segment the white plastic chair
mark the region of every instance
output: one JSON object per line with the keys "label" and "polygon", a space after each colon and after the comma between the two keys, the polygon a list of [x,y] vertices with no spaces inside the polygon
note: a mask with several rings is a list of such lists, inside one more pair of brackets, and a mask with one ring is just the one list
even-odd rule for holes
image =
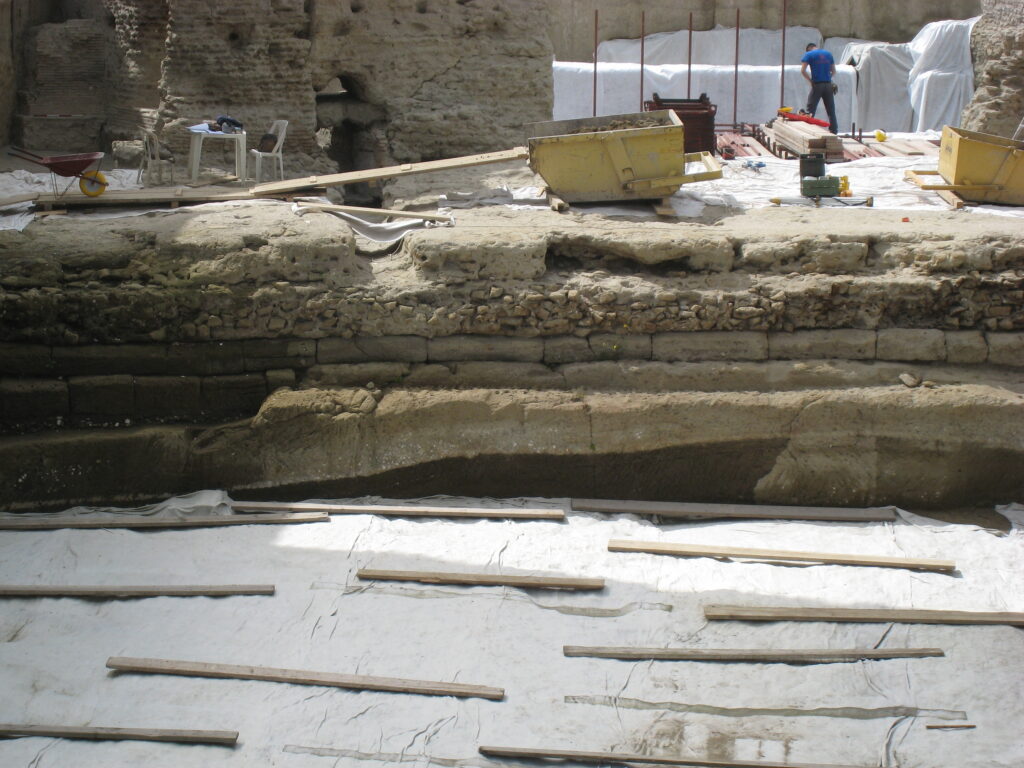
{"label": "white plastic chair", "polygon": [[278,137],[272,150],[268,152],[262,152],[257,149],[248,150],[254,159],[254,170],[253,177],[258,184],[262,179],[262,161],[263,157],[276,158],[280,177],[284,180],[283,159],[282,149],[288,124],[288,120],[275,120],[267,132]]}
{"label": "white plastic chair", "polygon": [[[163,169],[161,159],[161,145],[155,132],[148,129],[143,129],[143,154],[137,176],[136,183],[142,184],[144,178],[146,183],[150,183],[154,174],[158,184],[162,184],[163,176]],[[170,175],[173,183],[173,168]]]}

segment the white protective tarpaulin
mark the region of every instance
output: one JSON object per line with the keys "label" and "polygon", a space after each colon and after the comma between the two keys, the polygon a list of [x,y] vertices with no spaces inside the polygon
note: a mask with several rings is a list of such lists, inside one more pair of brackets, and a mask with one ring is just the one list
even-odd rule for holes
{"label": "white protective tarpaulin", "polygon": [[[938,21],[924,26],[911,42],[902,44],[876,43],[847,38],[822,39],[819,30],[808,27],[787,28],[784,105],[800,108],[805,105],[809,86],[799,73],[799,62],[809,41],[823,46],[836,57],[839,92],[836,105],[840,131],[850,131],[854,123],[863,130],[908,131],[938,130],[945,125],[959,126],[960,114],[974,93],[969,34],[977,19]],[[718,28],[694,33],[691,63],[693,80],[688,97],[687,84],[688,31],[660,33],[645,36],[644,64],[656,74],[645,74],[645,99],[654,91],[666,98],[695,98],[705,92],[719,108],[717,122],[733,122],[733,76],[736,47],[735,28]],[[778,107],[782,40],[780,30],[740,29],[740,72],[737,117],[738,122],[764,122],[774,115]],[[598,45],[598,116],[640,111],[640,40],[615,39]],[[554,119],[573,119],[593,114],[593,62],[555,62]],[[851,72],[842,65],[856,61],[856,70]],[[819,106],[817,117],[824,117],[824,106]],[[648,88],[647,83],[654,81],[661,88]]]}
{"label": "white protective tarpaulin", "polygon": [[[6,599],[0,617],[1,722],[238,730],[237,748],[128,742],[78,742],[38,738],[0,739],[0,765],[39,768],[137,766],[152,768],[318,768],[408,765],[412,768],[491,768],[512,763],[487,760],[476,751],[480,744],[629,752],[708,759],[917,768],[1018,768],[1024,761],[1019,725],[1024,715],[1024,631],[1008,626],[706,622],[701,607],[710,603],[1024,612],[1024,508],[1008,507],[1009,533],[900,513],[894,524],[706,520],[658,525],[638,517],[570,514],[566,522],[463,521],[339,515],[324,523],[151,531],[113,529],[0,532],[0,581],[9,584],[275,584],[274,597],[169,598],[99,601],[68,599]],[[506,688],[504,701],[399,694],[253,681],[107,673],[108,656],[135,656],[460,682]],[[563,656],[562,645],[724,648],[942,648],[945,657],[809,665],[690,662],[631,662]],[[956,560],[957,574],[831,565],[788,565],[608,552],[611,538]],[[585,593],[364,581],[355,576],[358,568],[571,575],[606,579],[605,590]],[[208,490],[146,511],[176,517],[227,510],[225,493]],[[977,730],[925,730],[925,724],[966,724]],[[566,500],[522,499],[518,504],[565,506]]]}

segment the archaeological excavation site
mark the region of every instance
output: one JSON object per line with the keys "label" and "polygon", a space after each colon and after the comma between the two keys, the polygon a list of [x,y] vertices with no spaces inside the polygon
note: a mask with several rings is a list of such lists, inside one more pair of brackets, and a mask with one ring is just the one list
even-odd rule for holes
{"label": "archaeological excavation site", "polygon": [[1010,0],[521,0],[0,0],[0,684],[0,767],[526,768],[555,765],[669,765],[723,768],[1014,768],[1024,764],[1024,314],[1024,3]]}

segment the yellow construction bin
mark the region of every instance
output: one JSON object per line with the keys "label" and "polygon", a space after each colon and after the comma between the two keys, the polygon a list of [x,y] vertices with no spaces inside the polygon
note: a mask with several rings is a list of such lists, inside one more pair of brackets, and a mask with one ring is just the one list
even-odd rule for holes
{"label": "yellow construction bin", "polygon": [[[530,167],[543,178],[553,193],[567,202],[587,202],[653,199],[671,196],[685,183],[721,178],[721,165],[709,152],[685,154],[683,124],[672,110],[659,111],[531,124],[527,126]],[[687,163],[700,163],[703,168],[698,172],[686,174]]]}
{"label": "yellow construction bin", "polygon": [[1002,137],[945,126],[942,132],[938,171],[948,186],[942,185],[969,201],[1024,205],[1024,142]]}

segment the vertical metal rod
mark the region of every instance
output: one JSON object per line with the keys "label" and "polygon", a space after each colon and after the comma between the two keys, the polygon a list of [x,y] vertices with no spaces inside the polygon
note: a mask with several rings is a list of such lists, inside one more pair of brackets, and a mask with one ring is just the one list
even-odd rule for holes
{"label": "vertical metal rod", "polygon": [[644,105],[644,83],[645,61],[645,12],[641,10],[640,55],[640,106],[639,111],[642,112]]}
{"label": "vertical metal rod", "polygon": [[595,8],[594,15],[594,36],[593,59],[593,82],[592,86],[593,92],[593,116],[596,117],[597,107],[596,108],[597,92],[598,64],[598,37],[599,11]]}
{"label": "vertical metal rod", "polygon": [[786,55],[786,39],[787,17],[787,0],[782,0],[782,47],[780,73],[780,93],[779,108],[785,107],[785,77]]}
{"label": "vertical metal rod", "polygon": [[734,95],[733,126],[737,126],[738,94],[738,78],[739,56],[740,28],[740,10],[737,6],[736,13],[735,47],[734,82]]}
{"label": "vertical metal rod", "polygon": [[687,55],[687,99],[691,99],[691,85],[692,63],[692,50],[693,28],[693,14],[691,11],[689,14],[688,48]]}

